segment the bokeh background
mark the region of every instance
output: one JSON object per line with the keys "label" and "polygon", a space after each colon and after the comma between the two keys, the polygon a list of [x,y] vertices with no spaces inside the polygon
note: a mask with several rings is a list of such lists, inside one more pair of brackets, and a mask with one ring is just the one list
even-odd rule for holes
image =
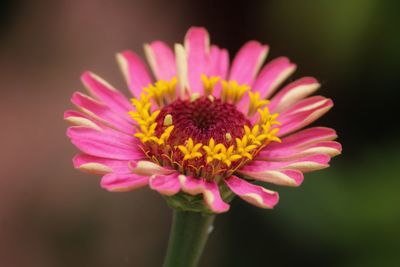
{"label": "bokeh background", "polygon": [[80,173],[72,168],[71,159],[76,152],[65,136],[66,125],[62,118],[63,111],[70,107],[69,98],[74,91],[83,89],[78,76],[89,68],[126,92],[125,86],[114,59],[114,53],[128,48],[142,53],[142,43],[161,38],[171,44],[182,39],[190,25],[207,26],[213,42],[229,49],[232,56],[246,40],[257,39],[271,46],[269,59],[285,54],[300,66],[292,79],[311,74],[322,82],[320,93],[335,100],[335,108],[316,124],[336,128],[345,153],[333,160],[330,169],[306,175],[306,180],[300,188],[279,188],[281,201],[274,211],[257,209],[241,201],[234,201],[230,212],[218,217],[200,266],[400,266],[400,159],[399,122],[400,2],[379,0],[293,1],[183,1],[19,0],[7,0],[0,3],[0,114],[1,118],[0,219],[0,267],[109,266],[160,266],[165,252],[172,212],[159,195],[147,189],[129,193],[109,193],[100,189],[98,177]]}

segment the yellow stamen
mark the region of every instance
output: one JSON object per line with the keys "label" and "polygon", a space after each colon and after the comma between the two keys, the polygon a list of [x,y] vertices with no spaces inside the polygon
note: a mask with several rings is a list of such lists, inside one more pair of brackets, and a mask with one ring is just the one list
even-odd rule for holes
{"label": "yellow stamen", "polygon": [[168,81],[161,80],[157,81],[154,85],[149,85],[148,87],[144,88],[144,91],[148,93],[149,97],[153,98],[159,107],[161,107],[165,104],[174,100],[175,100],[176,96],[176,90],[177,80],[175,77]]}
{"label": "yellow stamen", "polygon": [[247,85],[240,85],[235,81],[230,81],[222,80],[221,85],[222,83],[222,90],[221,97],[222,101],[226,102],[230,102],[234,104],[238,103],[243,97],[244,93],[249,90],[251,88]]}
{"label": "yellow stamen", "polygon": [[220,154],[221,156],[221,161],[229,167],[231,166],[232,162],[236,161],[242,158],[242,156],[234,152],[234,147],[232,144],[227,150],[224,145],[223,148]]}
{"label": "yellow stamen", "polygon": [[251,153],[251,152],[257,148],[257,145],[251,144],[249,142],[247,134],[242,137],[242,139],[236,138],[236,147],[238,154],[249,159],[252,159],[253,157]]}
{"label": "yellow stamen", "polygon": [[214,88],[216,84],[220,79],[221,78],[217,76],[213,76],[209,78],[206,75],[202,74],[201,77],[202,83],[203,81],[204,91],[205,96],[212,95]]}
{"label": "yellow stamen", "polygon": [[208,146],[204,145],[203,148],[207,155],[206,161],[209,163],[215,159],[217,160],[221,160],[222,156],[220,153],[221,150],[225,149],[224,145],[220,143],[216,145],[215,146],[215,142],[213,138],[212,137],[209,141],[209,142]]}
{"label": "yellow stamen", "polygon": [[149,127],[145,125],[141,125],[140,128],[141,132],[135,133],[134,136],[140,139],[142,143],[145,143],[149,141],[153,141],[157,142],[158,141],[156,136],[155,135],[155,129],[157,125],[157,123],[153,123]]}
{"label": "yellow stamen", "polygon": [[249,91],[248,93],[250,101],[248,112],[249,117],[250,116],[254,114],[258,109],[264,106],[269,103],[269,101],[265,99],[260,99],[260,95],[259,92],[255,92],[255,93]]}
{"label": "yellow stamen", "polygon": [[164,143],[169,139],[170,135],[174,128],[173,124],[172,126],[167,127],[161,135],[160,138],[157,139],[157,143],[160,145],[166,144]]}
{"label": "yellow stamen", "polygon": [[183,160],[188,160],[197,158],[202,157],[202,155],[199,151],[199,150],[202,146],[201,142],[194,145],[192,138],[189,138],[186,143],[185,146],[181,145],[178,146],[178,148],[182,153],[184,156]]}

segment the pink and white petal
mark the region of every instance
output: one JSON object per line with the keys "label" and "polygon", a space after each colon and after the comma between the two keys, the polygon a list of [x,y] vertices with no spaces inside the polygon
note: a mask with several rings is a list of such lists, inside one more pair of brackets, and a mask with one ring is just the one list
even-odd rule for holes
{"label": "pink and white petal", "polygon": [[151,76],[150,78],[149,72],[145,64],[141,58],[132,51],[127,50],[117,54],[116,58],[120,68],[124,76],[130,90],[133,96],[137,98],[141,95],[142,89],[152,83]]}
{"label": "pink and white petal", "polygon": [[139,146],[141,144],[139,140],[132,135],[128,135],[112,129],[108,128],[103,128],[100,130],[84,126],[73,126],[68,129],[68,133],[71,138],[78,139],[89,140],[87,139],[97,140],[101,141],[102,140],[106,141],[108,139],[110,144],[114,144],[119,147],[123,147],[131,150],[140,151]]}
{"label": "pink and white petal", "polygon": [[149,177],[144,177],[136,174],[128,173],[109,173],[105,175],[104,175],[101,181],[101,187],[109,191],[116,192],[124,192],[129,191],[146,186],[148,183]]}
{"label": "pink and white petal", "polygon": [[327,102],[331,102],[333,101],[329,99],[322,96],[312,96],[299,101],[295,104],[281,113],[282,117],[300,113],[304,111],[308,111],[319,107],[327,103]]}
{"label": "pink and white petal", "polygon": [[150,177],[149,184],[150,188],[154,190],[159,192],[160,194],[170,196],[177,194],[180,190],[181,186],[178,177],[178,173],[171,173],[173,174],[165,175],[154,175]]}
{"label": "pink and white petal", "polygon": [[139,161],[133,161],[129,162],[129,167],[132,172],[136,174],[144,176],[161,175],[168,175],[176,172],[175,170],[163,167],[157,164],[150,161],[145,160],[141,160]]}
{"label": "pink and white petal", "polygon": [[188,70],[188,78],[189,86],[191,93],[203,93],[203,84],[201,79],[201,75],[206,73],[206,69],[208,64],[210,49],[210,44],[209,35],[206,29],[199,27],[191,27],[186,34],[185,39],[185,49],[187,54]]}
{"label": "pink and white petal", "polygon": [[330,141],[336,139],[337,137],[336,131],[330,128],[324,127],[313,127],[305,129],[300,131],[282,138],[282,143],[274,142],[268,145],[268,150],[277,150],[289,148],[295,148],[310,145],[318,142],[325,141]]}
{"label": "pink and white petal", "polygon": [[112,110],[122,115],[127,113],[132,107],[128,99],[120,92],[104,80],[98,76],[92,73],[87,71],[82,74],[81,79],[87,90],[96,98],[100,100]]}
{"label": "pink and white petal", "polygon": [[175,53],[176,65],[178,82],[179,94],[178,94],[181,99],[187,99],[189,94],[190,94],[190,88],[188,88],[188,62],[185,48],[180,44],[175,44],[174,49]]}
{"label": "pink and white petal", "polygon": [[285,112],[281,114],[278,120],[283,124],[277,136],[283,136],[300,129],[310,124],[322,116],[332,108],[333,104],[332,100],[321,97],[312,97],[299,102],[299,104]]}
{"label": "pink and white petal", "polygon": [[263,45],[256,41],[249,41],[239,50],[233,61],[232,66],[229,77],[229,80],[234,80],[241,84],[246,84],[251,86],[258,72],[265,60],[269,49],[267,45]]}
{"label": "pink and white petal", "polygon": [[342,146],[339,142],[333,141],[324,141],[312,145],[306,149],[301,152],[305,155],[320,154],[325,154],[331,157],[337,156],[337,155],[341,154],[342,150]]}
{"label": "pink and white petal", "polygon": [[75,146],[85,153],[94,156],[107,158],[111,159],[126,160],[134,160],[143,158],[144,156],[143,152],[139,150],[138,146],[135,145],[135,141],[132,141],[132,145],[127,144],[125,140],[119,140],[111,135],[102,131],[97,131],[91,128],[80,126],[74,126],[67,129],[67,135]]}
{"label": "pink and white petal", "polygon": [[213,212],[217,213],[221,213],[226,211],[229,209],[229,205],[222,200],[218,187],[218,186],[214,181],[212,182],[204,181],[206,179],[190,177],[192,176],[179,175],[179,179],[181,186],[181,190],[191,195],[203,194],[204,200],[206,204]]}
{"label": "pink and white petal", "polygon": [[258,207],[263,208],[271,209],[277,204],[279,200],[279,196],[277,192],[271,191],[266,189],[261,186],[255,185],[248,182],[236,176],[232,176],[224,180],[224,181],[231,191],[247,202]]}
{"label": "pink and white petal", "polygon": [[277,93],[271,100],[269,107],[272,113],[278,112],[279,113],[283,111],[300,100],[310,95],[316,91],[320,86],[320,85],[316,79],[311,77],[304,77],[289,84],[284,88]]}
{"label": "pink and white petal", "polygon": [[215,213],[222,213],[228,211],[230,206],[222,200],[218,186],[215,181],[206,181],[204,184],[204,189],[203,194],[204,200],[206,204],[210,209],[212,211]]}
{"label": "pink and white petal", "polygon": [[205,180],[204,179],[200,179],[189,176],[183,175],[179,175],[178,178],[180,182],[182,190],[183,191],[191,195],[196,195],[202,193],[203,193],[205,187],[204,182],[205,184]]}
{"label": "pink and white petal", "polygon": [[236,172],[240,174],[246,176],[246,178],[252,179],[260,181],[267,182],[279,185],[288,186],[298,186],[304,181],[304,177],[301,171],[295,170],[244,170],[242,169]]}
{"label": "pink and white petal", "polygon": [[155,76],[159,80],[169,80],[177,75],[176,69],[175,56],[173,51],[168,45],[161,41],[155,41],[151,43],[144,46],[146,56],[152,70]]}
{"label": "pink and white petal", "polygon": [[71,102],[81,111],[94,120],[98,121],[110,127],[126,133],[131,135],[134,131],[134,127],[132,121],[127,112],[123,114],[119,113],[116,113],[104,104],[90,97],[79,92],[75,92],[71,98]]}
{"label": "pink and white petal", "polygon": [[318,154],[325,154],[331,157],[333,157],[340,154],[342,149],[341,144],[337,142],[333,141],[323,141],[312,144],[308,144],[305,146],[295,147],[297,146],[289,146],[276,149],[269,149],[267,148],[260,152],[255,160],[274,161],[284,161],[297,159],[306,156]]}
{"label": "pink and white petal", "polygon": [[261,98],[269,98],[282,83],[294,72],[296,68],[295,64],[291,63],[289,59],[285,57],[280,57],[271,61],[264,66],[257,78],[255,82],[252,90],[260,93]]}
{"label": "pink and white petal", "polygon": [[243,167],[240,171],[255,171],[276,170],[284,170],[282,169],[298,170],[304,172],[319,170],[325,168],[329,166],[329,162],[331,158],[330,156],[323,154],[315,154],[313,155],[305,156],[291,160],[285,161],[274,161],[254,160],[249,164]]}
{"label": "pink and white petal", "polygon": [[71,110],[67,110],[69,111],[64,112],[64,119],[72,125],[75,126],[83,126],[94,129],[94,130],[101,131],[102,127],[99,123],[94,121],[84,114],[77,111]]}
{"label": "pink and white petal", "polygon": [[88,173],[97,174],[104,174],[112,172],[122,173],[126,173],[130,172],[129,169],[127,160],[116,160],[104,158],[97,157],[85,154],[77,154],[73,159],[73,163],[74,167],[80,170]]}

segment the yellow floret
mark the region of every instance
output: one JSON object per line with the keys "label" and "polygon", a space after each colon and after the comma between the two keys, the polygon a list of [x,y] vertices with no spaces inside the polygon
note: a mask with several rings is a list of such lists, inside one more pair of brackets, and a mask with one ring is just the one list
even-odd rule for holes
{"label": "yellow floret", "polygon": [[201,151],[200,153],[199,150],[202,146],[201,142],[194,145],[192,138],[189,138],[186,143],[185,145],[179,145],[178,148],[182,153],[184,155],[184,159],[182,160],[188,160],[202,157]]}

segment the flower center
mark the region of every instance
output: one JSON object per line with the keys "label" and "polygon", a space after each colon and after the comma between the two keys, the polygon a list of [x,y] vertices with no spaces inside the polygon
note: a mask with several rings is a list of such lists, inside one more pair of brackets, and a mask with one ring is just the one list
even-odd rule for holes
{"label": "flower center", "polygon": [[[177,81],[174,77],[171,81],[158,81],[153,85],[146,87],[140,97],[132,99],[132,103],[136,110],[128,112],[136,123],[136,133],[134,134],[142,143],[142,149],[150,160],[164,166],[171,167],[186,175],[211,180],[217,180],[232,175],[237,169],[251,161],[258,152],[273,141],[280,141],[276,135],[279,130],[276,126],[278,114],[270,114],[267,105],[269,101],[260,99],[260,94],[249,92],[249,108],[246,116],[234,106],[239,103],[245,92],[249,91],[250,87],[246,85],[240,85],[235,81],[221,81],[222,89],[220,95],[220,99],[213,96],[214,87],[220,78],[202,76],[204,87],[204,97],[197,94],[192,94],[189,99],[178,99],[176,91]],[[258,120],[252,125],[248,118],[258,115]],[[152,108],[153,105],[157,105],[159,109]]]}
{"label": "flower center", "polygon": [[172,143],[181,144],[190,137],[196,143],[207,144],[212,137],[218,143],[229,144],[237,138],[241,138],[244,133],[244,125],[250,125],[250,123],[241,112],[239,112],[233,104],[223,102],[211,96],[207,97],[202,96],[193,101],[189,100],[177,100],[167,106],[163,107],[156,119],[157,124],[156,131],[156,135],[161,135],[164,130],[164,122],[167,115],[171,116],[174,127],[169,139]]}

